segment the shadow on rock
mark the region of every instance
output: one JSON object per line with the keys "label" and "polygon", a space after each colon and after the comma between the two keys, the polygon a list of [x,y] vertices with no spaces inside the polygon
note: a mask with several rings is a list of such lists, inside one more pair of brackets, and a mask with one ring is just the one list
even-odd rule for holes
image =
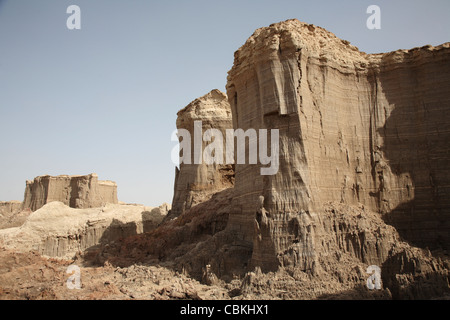
{"label": "shadow on rock", "polygon": [[[96,265],[109,265],[121,267],[127,267],[137,263],[149,265],[161,265],[190,275],[201,280],[205,266],[209,264],[213,256],[217,256],[219,243],[210,240],[223,231],[227,225],[233,189],[229,188],[217,193],[209,200],[197,205],[177,218],[164,222],[155,229],[146,232],[154,226],[143,222],[143,234],[136,233],[136,225],[132,225],[116,223],[112,224],[102,238],[99,245],[92,249],[90,254],[84,256],[87,261]],[[150,212],[143,212],[143,218],[149,216]]]}
{"label": "shadow on rock", "polygon": [[393,254],[383,263],[381,277],[382,275],[383,286],[389,289],[392,294],[392,298],[398,300],[406,300],[429,299],[437,298],[441,299],[446,296],[450,297],[450,267],[448,259],[434,258],[430,252],[426,253],[425,250],[417,248],[411,248]]}
{"label": "shadow on rock", "polygon": [[376,290],[370,290],[364,285],[360,284],[351,289],[339,292],[340,293],[326,294],[322,295],[316,298],[319,300],[391,300],[391,294],[388,290],[384,289]]}
{"label": "shadow on rock", "polygon": [[136,222],[131,222],[125,223],[120,221],[114,218],[111,223],[103,232],[98,242],[98,244],[90,247],[85,250],[83,256],[84,261],[88,264],[99,264],[103,257],[101,254],[102,250],[109,247],[110,245],[114,245],[116,241],[120,241],[125,238],[137,235],[138,233],[137,226]]}
{"label": "shadow on rock", "polygon": [[[379,77],[381,87],[377,90],[384,93],[390,106],[394,107],[383,127],[377,130],[384,140],[384,145],[379,147],[387,159],[388,165],[396,176],[397,185],[391,183],[390,190],[384,190],[392,198],[411,200],[398,206],[392,210],[386,210],[384,218],[385,222],[395,227],[403,239],[415,246],[421,247],[449,249],[450,239],[450,125],[450,101],[448,93],[450,82],[447,77],[440,76],[450,72],[450,60],[446,58],[429,60],[419,64],[414,59],[420,56],[413,50],[406,57],[402,68],[392,67],[392,61],[385,61]],[[389,184],[389,177],[385,175],[380,182],[381,188]],[[421,54],[433,54],[424,50]],[[390,60],[391,56],[386,56],[383,60]],[[381,196],[380,203],[385,200]]]}

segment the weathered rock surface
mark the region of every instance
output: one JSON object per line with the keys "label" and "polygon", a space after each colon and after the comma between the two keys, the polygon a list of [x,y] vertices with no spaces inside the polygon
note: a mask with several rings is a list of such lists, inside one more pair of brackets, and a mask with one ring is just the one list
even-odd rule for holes
{"label": "weathered rock surface", "polygon": [[27,181],[26,186],[23,205],[24,209],[30,209],[34,212],[44,205],[53,201],[59,201],[72,208],[91,208],[100,207],[108,203],[118,204],[117,191],[117,186],[115,182],[109,181],[102,181],[98,180],[98,176],[94,173],[86,176],[73,176],[63,175],[54,177],[49,175],[37,177],[32,181]]}
{"label": "weathered rock surface", "polygon": [[[385,223],[379,214],[366,209],[362,206],[352,206],[340,203],[327,203],[319,214],[303,228],[301,218],[295,232],[304,244],[301,251],[290,250],[282,255],[284,265],[273,272],[261,272],[260,266],[253,269],[242,263],[242,256],[250,256],[252,252],[245,247],[238,249],[242,239],[239,233],[231,233],[226,228],[231,209],[232,189],[227,189],[214,195],[211,199],[192,208],[176,219],[166,222],[151,232],[124,238],[102,246],[93,260],[102,265],[111,265],[125,268],[137,264],[163,264],[181,273],[186,274],[206,284],[210,283],[228,288],[228,296],[243,299],[404,299],[443,297],[450,292],[449,284],[450,276],[450,260],[448,255],[411,247],[401,240],[395,228]],[[369,290],[366,285],[369,274],[367,268],[373,265],[381,267],[382,290]]]}
{"label": "weathered rock surface", "polygon": [[6,248],[23,252],[32,251],[48,257],[70,258],[100,244],[106,244],[121,238],[150,231],[157,227],[165,217],[162,213],[165,206],[161,208],[154,208],[137,205],[128,205],[108,204],[99,208],[73,209],[60,202],[54,201],[45,205],[30,215],[22,226],[8,229],[0,230],[0,240]]}
{"label": "weathered rock surface", "polygon": [[[405,298],[441,296],[449,291],[448,255],[415,248],[409,244],[436,247],[448,245],[448,218],[445,210],[441,210],[445,199],[434,202],[428,197],[415,195],[429,189],[438,180],[417,178],[433,170],[442,173],[436,195],[447,194],[448,170],[444,164],[448,162],[448,120],[437,111],[449,109],[448,78],[437,73],[437,68],[449,69],[449,44],[377,55],[367,55],[324,29],[292,20],[261,28],[236,52],[234,65],[229,73],[227,91],[232,112],[234,129],[280,129],[279,171],[275,175],[261,176],[261,165],[236,164],[235,188],[231,189],[227,202],[209,200],[180,212],[178,218],[142,238],[138,237],[105,251],[117,262],[121,259],[131,261],[150,256],[155,259],[173,261],[178,268],[200,279],[218,278],[233,282],[233,276],[247,274],[235,294],[253,295],[282,290],[280,297],[291,298],[299,296],[286,294],[299,288],[309,288],[304,296],[319,298],[366,295],[367,267],[379,265],[386,288],[378,298]],[[436,164],[429,159],[419,166],[423,158],[404,161],[401,151],[426,157],[436,152]],[[291,278],[288,285],[271,282],[273,271],[281,279]],[[219,217],[222,227],[211,232],[212,223]],[[395,117],[397,112],[405,112],[404,119]],[[421,154],[422,148],[429,148],[428,154]],[[410,91],[416,92],[414,98],[407,96]]]}
{"label": "weathered rock surface", "polygon": [[236,165],[235,194],[228,229],[241,235],[242,240],[239,246],[251,247],[252,257],[242,257],[243,261],[250,260],[250,265],[273,271],[287,263],[311,271],[313,260],[302,258],[316,246],[314,231],[310,226],[320,221],[320,209],[327,202],[340,202],[351,205],[363,204],[367,209],[384,214],[385,219],[397,228],[404,239],[420,246],[447,247],[450,242],[449,189],[450,108],[450,44],[372,55],[366,54],[322,28],[292,20],[288,20],[257,30],[235,54],[235,62],[228,76],[227,91],[232,111],[234,128],[251,129],[280,129],[279,172],[271,176],[259,175],[261,165]]}
{"label": "weathered rock surface", "polygon": [[[449,87],[450,79],[436,72],[438,67],[449,71],[450,44],[374,55],[368,55],[323,29],[294,20],[290,20],[259,29],[235,54],[235,63],[228,76],[227,93],[232,112],[234,129],[278,129],[280,133],[279,147],[279,170],[275,175],[261,176],[262,165],[235,164],[235,184],[229,196],[229,202],[216,207],[212,199],[194,207],[188,206],[178,212],[178,221],[163,226],[144,239],[138,238],[121,247],[119,256],[132,260],[140,256],[175,261],[178,267],[198,278],[218,278],[231,281],[233,275],[244,275],[247,271],[260,270],[263,274],[248,275],[238,291],[242,294],[255,294],[252,282],[264,282],[267,272],[289,272],[296,280],[291,287],[310,285],[315,294],[309,296],[333,298],[332,288],[322,286],[326,282],[350,296],[364,292],[367,266],[379,266],[388,290],[380,295],[385,298],[426,297],[444,295],[449,289],[448,257],[428,253],[411,245],[428,246],[433,249],[449,245],[448,217],[443,198],[436,202],[426,195],[415,197],[434,186],[436,195],[447,195],[449,132],[447,115],[440,115],[439,110],[450,109]],[[217,212],[226,228],[210,232],[211,213]],[[423,178],[431,172],[442,172],[437,188],[435,178],[427,180]],[[255,292],[269,290],[274,286],[258,283]],[[182,219],[196,214],[195,224]],[[142,252],[130,254],[132,246],[141,248]],[[179,194],[188,189],[181,183]],[[419,154],[429,160],[414,159]],[[411,155],[405,162],[402,153]]]}
{"label": "weathered rock surface", "polygon": [[0,201],[0,215],[4,216],[7,215],[11,214],[20,210],[22,205],[22,202],[18,201]]}
{"label": "weathered rock surface", "polygon": [[[178,112],[178,116],[176,124],[178,129],[185,129],[190,133],[191,139],[191,155],[190,163],[180,163],[180,169],[176,168],[176,175],[174,187],[174,194],[171,212],[168,218],[173,218],[179,216],[187,210],[199,203],[207,200],[216,192],[223,190],[232,186],[234,182],[234,172],[232,164],[226,164],[224,159],[223,164],[216,162],[210,166],[202,158],[199,164],[194,160],[195,144],[195,134],[194,121],[202,121],[202,131],[198,136],[201,141],[201,151],[210,143],[203,141],[203,133],[209,129],[214,129],[219,130],[224,138],[226,137],[226,130],[232,128],[231,112],[227,97],[225,94],[216,89],[203,96],[195,100]],[[223,142],[223,150],[225,150],[225,139]]]}
{"label": "weathered rock surface", "polygon": [[[233,191],[231,187],[213,195],[210,199],[191,208],[177,218],[166,220],[157,228],[145,234],[129,237],[112,245],[102,247],[96,260],[102,264],[106,262],[120,266],[128,266],[137,262],[144,262],[149,259],[175,263],[177,269],[195,276],[201,278],[203,268],[212,260],[212,256],[217,255],[216,249],[221,249],[230,239],[223,240],[219,237],[217,244],[214,237],[220,235],[227,225]],[[230,264],[232,259],[226,259]]]}

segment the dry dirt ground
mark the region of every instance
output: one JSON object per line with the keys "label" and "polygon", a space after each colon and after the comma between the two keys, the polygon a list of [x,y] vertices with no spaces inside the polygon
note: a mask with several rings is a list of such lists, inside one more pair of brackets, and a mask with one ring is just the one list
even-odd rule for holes
{"label": "dry dirt ground", "polygon": [[[207,285],[176,271],[173,265],[160,263],[134,264],[127,267],[115,267],[107,263],[103,266],[93,266],[81,258],[73,260],[64,260],[44,258],[35,253],[19,253],[0,247],[0,300],[309,300],[313,299],[324,300],[388,300],[393,298],[388,289],[376,290],[368,290],[365,284],[365,275],[361,274],[360,284],[352,287],[336,281],[318,279],[297,270],[282,269],[276,272],[266,274],[251,272],[242,278],[237,278],[228,283],[215,279]],[[70,289],[67,283],[72,274],[67,273],[67,268],[72,265],[80,266],[81,289]],[[437,298],[441,300],[450,300],[450,296],[446,295]]]}
{"label": "dry dirt ground", "polygon": [[[153,266],[135,265],[125,268],[108,266],[98,267],[87,267],[82,265],[82,261],[57,260],[44,258],[34,253],[20,253],[0,248],[0,299],[5,300],[27,299],[36,300],[50,300],[54,299],[63,300],[91,300],[106,299],[110,300],[145,299],[157,300],[162,299],[204,299],[211,300],[228,298],[226,289],[215,286],[207,286],[178,273],[174,272],[163,266]],[[79,264],[80,272],[81,289],[69,289],[67,283],[72,274],[66,273],[68,266]]]}
{"label": "dry dirt ground", "polygon": [[[290,274],[286,269],[272,274],[261,274],[249,273],[242,279],[235,279],[229,283],[225,283],[218,280],[212,285],[207,285],[172,270],[171,266],[137,264],[123,268],[106,265],[101,267],[89,266],[82,266],[87,262],[79,260],[60,260],[44,258],[34,253],[18,253],[0,247],[0,299],[5,300],[126,300],[130,299],[149,300],[187,299],[196,300],[294,299],[391,299],[387,290],[370,291],[362,285],[356,288],[345,288],[335,283],[320,282],[310,278],[305,274]],[[67,282],[71,274],[65,273],[70,265],[78,265],[80,269],[81,289],[69,289]]]}

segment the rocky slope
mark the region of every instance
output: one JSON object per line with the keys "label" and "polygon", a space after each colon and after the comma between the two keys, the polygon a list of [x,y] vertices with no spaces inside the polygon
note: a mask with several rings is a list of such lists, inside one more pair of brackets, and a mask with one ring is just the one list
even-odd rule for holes
{"label": "rocky slope", "polygon": [[[147,233],[119,239],[113,243],[100,245],[95,251],[84,257],[85,261],[99,265],[128,268],[136,264],[149,265],[161,265],[209,285],[216,286],[226,289],[228,297],[238,299],[417,299],[442,298],[449,294],[450,258],[445,251],[432,251],[412,247],[401,239],[395,228],[385,223],[378,214],[359,206],[352,206],[340,203],[327,203],[306,229],[298,228],[298,237],[303,249],[300,253],[293,250],[283,253],[284,265],[272,271],[263,271],[258,267],[242,264],[242,256],[251,254],[246,247],[237,249],[241,239],[238,233],[231,234],[226,227],[229,222],[230,201],[234,195],[231,188],[214,195],[211,199],[192,208],[176,219],[170,221]],[[380,266],[382,290],[368,290],[367,281],[370,276],[368,266]]]}
{"label": "rocky slope", "polygon": [[20,210],[22,205],[23,204],[19,201],[1,201],[0,204],[0,215],[4,216],[7,215],[11,214]]}
{"label": "rocky slope", "polygon": [[108,204],[100,208],[78,209],[71,208],[60,202],[55,201],[45,205],[41,208],[29,215],[24,224],[18,227],[0,230],[0,242],[7,248],[23,252],[33,251],[44,256],[69,259],[78,254],[94,249],[101,244],[107,244],[121,238],[150,231],[159,225],[167,213],[167,204],[157,208],[146,207],[139,205],[130,205]]}

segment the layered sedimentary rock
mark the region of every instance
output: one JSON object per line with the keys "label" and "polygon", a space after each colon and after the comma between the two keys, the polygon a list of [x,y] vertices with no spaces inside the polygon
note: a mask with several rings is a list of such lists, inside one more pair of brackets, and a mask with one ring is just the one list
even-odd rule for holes
{"label": "layered sedimentary rock", "polygon": [[0,202],[0,229],[6,229],[4,228],[14,227],[22,224],[31,211],[27,211],[21,210],[22,206],[22,202],[18,201],[7,201],[5,202]]}
{"label": "layered sedimentary rock", "polygon": [[66,175],[56,176],[41,176],[37,177],[32,181],[27,181],[24,197],[23,208],[35,211],[48,203],[55,201],[59,201],[72,208],[90,208],[101,207],[107,203],[118,204],[117,191],[117,186],[115,182],[109,181],[100,181],[96,174],[81,176],[70,176]]}
{"label": "layered sedimentary rock", "polygon": [[[436,187],[436,198],[446,191],[448,132],[446,115],[438,116],[437,100],[443,110],[448,109],[447,78],[442,75],[431,76],[437,65],[447,71],[449,46],[429,47],[378,55],[368,55],[323,29],[291,20],[258,30],[235,55],[235,64],[229,74],[227,89],[233,120],[233,129],[279,129],[279,152],[278,171],[271,175],[261,175],[262,164],[236,163],[235,187],[229,175],[224,176],[217,165],[199,164],[181,164],[176,180],[173,212],[177,219],[169,219],[150,232],[102,245],[95,260],[120,266],[138,262],[163,262],[183,274],[188,274],[209,284],[227,280],[230,296],[277,298],[418,298],[441,297],[449,292],[449,259],[445,254],[411,246],[406,240],[414,243],[439,245],[437,234],[446,235],[445,211],[435,211],[445,207],[445,200],[434,202],[418,193],[429,189],[423,179],[418,177],[432,169],[443,174],[430,180]],[[195,121],[202,121],[202,132],[213,127],[223,133],[229,127],[229,112],[224,112],[226,96],[215,90],[179,112],[177,127],[195,136]],[[382,290],[367,290],[367,281],[374,267],[380,270]],[[403,159],[401,154],[424,156],[421,145],[436,162],[413,158]],[[406,97],[409,90],[417,90],[418,100]],[[432,130],[431,123],[439,124],[443,129]],[[187,149],[193,151],[196,143],[192,139]],[[252,149],[246,146],[247,161]],[[269,155],[277,147],[269,145]],[[208,144],[201,141],[201,150]],[[400,108],[400,118],[394,117]]]}
{"label": "layered sedimentary rock", "polygon": [[[181,133],[179,136],[181,142],[188,143],[190,147],[180,151],[181,155],[184,159],[176,170],[176,175],[174,189],[174,194],[170,218],[176,217],[197,204],[205,201],[211,197],[214,193],[232,186],[234,182],[234,172],[232,164],[226,164],[224,152],[222,161],[216,161],[212,164],[207,164],[204,155],[199,159],[195,159],[196,139],[202,153],[208,145],[214,141],[208,141],[204,139],[204,135],[208,129],[214,129],[219,131],[224,139],[223,142],[223,150],[226,149],[225,143],[226,129],[232,129],[231,112],[226,94],[216,89],[203,96],[195,100],[178,112],[178,116],[176,124],[178,130],[187,130],[191,142],[183,141],[186,137],[181,138]],[[195,125],[196,121],[199,125],[196,132]]]}
{"label": "layered sedimentary rock", "polygon": [[383,54],[366,54],[322,28],[292,20],[288,20],[257,30],[235,54],[234,64],[228,75],[227,92],[232,112],[234,129],[279,129],[279,171],[274,175],[260,175],[261,165],[235,165],[235,195],[227,231],[238,235],[239,246],[248,248],[250,266],[259,266],[265,270],[273,270],[281,266],[298,266],[305,270],[312,270],[320,253],[315,226],[321,218],[319,214],[326,202],[339,202],[350,205],[362,204],[368,209],[382,214],[385,220],[395,226],[406,240],[418,245],[431,247],[446,246],[450,243],[450,173],[448,169],[450,142],[450,43],[435,47],[429,46]]}

